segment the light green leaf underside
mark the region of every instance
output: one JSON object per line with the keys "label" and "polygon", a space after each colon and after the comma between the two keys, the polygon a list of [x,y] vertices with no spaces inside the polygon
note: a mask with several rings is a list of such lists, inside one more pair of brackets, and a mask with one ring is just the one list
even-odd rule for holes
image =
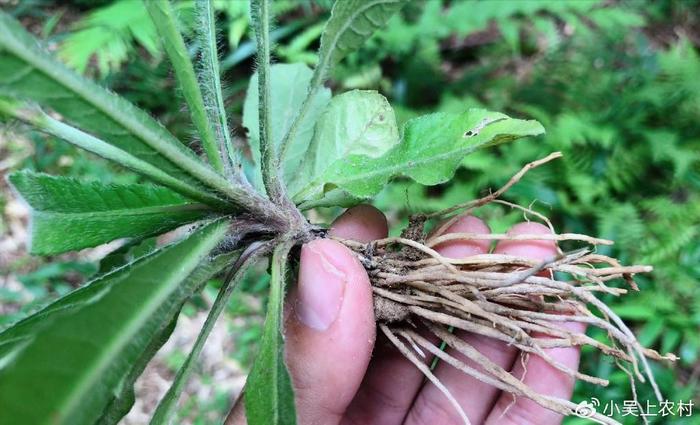
{"label": "light green leaf underside", "polygon": [[464,156],[480,148],[516,140],[522,137],[539,135],[545,131],[537,121],[514,119],[500,113],[477,109],[472,109],[462,114],[448,113],[437,113],[424,116],[409,121],[405,124],[401,142],[379,158],[374,158],[364,155],[350,155],[331,164],[325,173],[308,184],[293,197],[297,204],[318,202],[324,194],[338,187],[354,197],[363,198],[374,196],[394,177],[405,176],[425,185],[433,185],[445,182],[451,178]]}
{"label": "light green leaf underside", "polygon": [[223,193],[228,193],[226,180],[200,162],[193,152],[183,145],[162,126],[145,112],[121,97],[78,75],[44,51],[22,26],[7,14],[0,12],[0,92],[4,96],[33,101],[56,111],[67,121],[144,161],[149,163],[178,179],[205,190],[205,184]]}
{"label": "light green leaf underside", "polygon": [[198,220],[209,214],[206,206],[189,200],[166,188],[152,185],[134,184],[125,185],[103,184],[96,182],[83,182],[70,178],[52,176],[24,171],[12,174],[9,180],[31,207],[31,250],[32,254],[47,255],[96,246],[120,238],[131,237],[142,238],[161,233],[181,225]]}
{"label": "light green leaf underside", "polygon": [[0,334],[0,424],[65,425],[93,425],[118,393],[119,387],[155,338],[163,334],[165,326],[190,292],[188,277],[207,261],[209,254],[225,236],[228,226],[227,222],[219,221],[208,225],[185,239],[104,276],[71,293]]}
{"label": "light green leaf underside", "polygon": [[[292,124],[307,94],[312,72],[305,64],[275,64],[270,67],[272,134],[272,142],[279,148],[282,140]],[[331,98],[330,89],[324,88],[317,92],[311,102],[310,108],[299,128],[294,139],[289,146],[283,170],[283,176],[286,182],[293,176],[299,167],[312,138],[315,122]],[[258,94],[258,74],[255,73],[249,83],[243,110],[243,125],[248,129],[248,136],[255,166],[249,172],[249,179],[255,183],[256,187],[262,188],[262,183],[259,147]]]}
{"label": "light green leaf underside", "polygon": [[281,331],[281,322],[283,314],[284,291],[287,269],[287,257],[289,253],[290,245],[284,243],[277,246],[272,257],[270,291],[266,316],[260,350],[246,384],[245,393],[245,408],[248,425],[293,425],[297,424],[293,390],[290,376],[284,360],[284,343]]}
{"label": "light green leaf underside", "polygon": [[374,91],[353,90],[334,97],[318,120],[311,144],[303,160],[301,169],[294,176],[289,186],[290,193],[294,194],[297,188],[302,188],[317,177],[322,176],[335,161],[355,154],[375,158],[380,157],[399,142],[399,135],[394,112],[385,97]]}

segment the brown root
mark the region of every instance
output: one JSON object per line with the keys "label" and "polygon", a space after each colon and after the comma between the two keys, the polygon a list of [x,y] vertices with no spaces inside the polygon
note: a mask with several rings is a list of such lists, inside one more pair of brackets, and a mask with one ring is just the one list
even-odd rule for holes
{"label": "brown root", "polygon": [[[446,396],[459,412],[466,425],[470,422],[449,391],[420,359],[428,353],[468,375],[516,396],[529,398],[546,408],[564,415],[574,415],[577,405],[570,401],[539,394],[448,330],[454,328],[496,339],[517,347],[525,355],[537,355],[563,373],[575,378],[603,386],[609,384],[605,379],[588,375],[564,366],[547,354],[547,349],[588,345],[613,358],[632,381],[649,382],[658,399],[662,399],[647,359],[676,361],[674,354],[662,355],[641,345],[632,332],[614,312],[598,298],[597,294],[624,295],[629,289],[609,286],[609,282],[622,278],[632,290],[638,290],[632,275],[652,271],[652,266],[623,266],[615,259],[593,252],[596,245],[611,245],[612,241],[571,233],[557,234],[546,217],[530,209],[497,199],[529,170],[561,156],[555,153],[527,165],[499,190],[485,197],[434,214],[413,216],[401,237],[386,238],[366,244],[348,240],[339,240],[355,252],[367,270],[373,286],[376,318],[382,331],[404,356],[417,366]],[[443,233],[461,215],[447,216],[463,210],[463,215],[491,202],[522,210],[526,214],[541,220],[553,230],[551,235],[527,235]],[[545,261],[499,254],[485,254],[459,259],[445,258],[433,248],[448,240],[483,240],[534,240],[577,241],[589,246],[570,252],[559,252],[555,258]],[[416,332],[413,324],[422,324],[445,344],[480,366],[479,370],[470,367]],[[608,337],[607,343],[596,340],[583,333],[571,331],[560,325],[566,322],[578,322],[604,330]],[[448,219],[428,238],[424,229],[425,221],[437,218]],[[612,418],[597,414],[591,418],[605,424],[617,424]],[[571,281],[561,280],[562,275],[571,276]]]}

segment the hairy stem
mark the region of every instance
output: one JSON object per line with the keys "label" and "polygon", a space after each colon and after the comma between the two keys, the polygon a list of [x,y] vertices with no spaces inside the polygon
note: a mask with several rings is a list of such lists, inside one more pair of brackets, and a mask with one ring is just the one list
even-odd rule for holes
{"label": "hairy stem", "polygon": [[224,168],[223,162],[217,148],[213,130],[206,113],[202,94],[199,88],[192,63],[181,33],[178,29],[177,19],[169,0],[148,0],[144,3],[159,34],[172,65],[189,109],[193,121],[201,138],[202,145],[213,168],[223,174]]}
{"label": "hairy stem", "polygon": [[270,13],[269,0],[251,0],[251,12],[255,28],[256,41],[258,49],[257,62],[258,67],[259,119],[259,132],[262,168],[263,182],[268,195],[276,204],[281,205],[285,195],[279,176],[279,166],[276,148],[272,139],[272,131],[270,111],[270,42],[269,37],[271,17]]}
{"label": "hairy stem", "polygon": [[240,169],[240,160],[231,140],[227,117],[224,105],[223,93],[221,83],[220,68],[218,55],[217,40],[213,2],[209,0],[197,0],[196,5],[200,23],[197,30],[199,40],[201,45],[202,61],[199,77],[203,90],[203,94],[207,114],[214,127],[221,157],[225,158],[224,167],[228,176],[242,180],[246,178]]}

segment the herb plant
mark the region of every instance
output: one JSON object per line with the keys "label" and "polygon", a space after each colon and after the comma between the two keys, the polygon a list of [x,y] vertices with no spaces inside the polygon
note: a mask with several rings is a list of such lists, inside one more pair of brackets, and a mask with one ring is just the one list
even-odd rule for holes
{"label": "herb plant", "polygon": [[[327,235],[323,225],[309,223],[303,212],[312,208],[354,205],[375,195],[395,177],[405,177],[425,186],[448,182],[466,155],[480,149],[544,133],[541,124],[480,109],[424,115],[407,121],[400,131],[391,105],[379,92],[355,90],[333,96],[324,83],[334,66],[387,22],[407,0],[337,0],[321,35],[318,62],[313,70],[303,64],[271,64],[271,8],[269,0],[251,0],[251,12],[257,47],[257,70],[248,89],[243,117],[253,155],[245,156],[232,142],[221,85],[213,2],[196,0],[199,63],[193,65],[173,6],[166,0],[145,1],[150,20],[170,60],[198,136],[201,155],[132,103],[71,71],[44,51],[13,18],[0,13],[0,116],[18,120],[125,167],[152,181],[148,184],[102,184],[23,171],[10,175],[10,182],[32,208],[31,253],[53,255],[126,238],[126,251],[147,239],[187,224],[191,229],[184,239],[109,269],[88,284],[0,332],[0,423],[31,424],[112,424],[125,415],[134,403],[133,383],[173,329],[183,303],[199,291],[209,277],[224,272],[226,279],[193,348],[150,423],[169,423],[183,387],[215,321],[247,268],[261,258],[270,257],[270,294],[260,351],[244,391],[248,424],[296,424],[292,384],[283,359],[284,344],[281,321],[286,279],[300,244]],[[376,317],[381,331],[437,385],[441,385],[409,348],[417,344],[468,374],[474,373],[406,326],[409,320],[422,322],[444,342],[481,364],[490,373],[481,380],[568,416],[578,407],[568,401],[541,396],[464,345],[447,330],[450,326],[513,342],[523,351],[547,357],[542,348],[588,345],[631,365],[631,378],[655,383],[646,359],[674,359],[642,347],[624,323],[594,295],[596,291],[619,296],[627,290],[608,286],[605,282],[623,276],[634,289],[632,274],[651,270],[645,266],[621,266],[616,260],[582,249],[563,253],[546,263],[487,255],[473,263],[453,263],[431,249],[440,242],[476,237],[468,234],[440,235],[451,219],[428,238],[425,223],[493,203],[528,170],[559,156],[555,154],[526,166],[501,189],[488,196],[434,214],[414,216],[402,235],[366,245],[344,239],[373,277]],[[606,343],[552,325],[560,313],[608,332]],[[577,234],[553,234],[552,239],[603,245],[611,242]],[[605,380],[561,367],[562,371],[587,382],[605,385]],[[568,273],[575,284],[540,276],[541,272]],[[552,336],[545,340],[528,336],[533,329]],[[519,235],[519,239],[542,239],[544,235]],[[451,281],[460,282],[447,288],[439,284]],[[600,423],[617,423],[598,415]],[[598,316],[585,306],[594,305]]]}

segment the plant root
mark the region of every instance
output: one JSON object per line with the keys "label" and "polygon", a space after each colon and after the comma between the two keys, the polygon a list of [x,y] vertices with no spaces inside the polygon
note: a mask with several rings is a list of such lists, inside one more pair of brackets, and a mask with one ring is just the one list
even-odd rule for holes
{"label": "plant root", "polygon": [[[518,348],[524,356],[537,355],[569,377],[604,386],[608,384],[607,380],[574,370],[558,362],[546,352],[552,348],[589,346],[614,359],[617,364],[629,377],[634,389],[636,381],[649,383],[660,402],[662,398],[647,359],[676,361],[674,354],[662,354],[642,346],[628,327],[597,295],[602,294],[618,297],[638,288],[633,280],[633,274],[651,272],[653,267],[644,265],[624,266],[613,258],[595,253],[596,245],[611,245],[613,241],[572,233],[557,234],[548,219],[530,208],[497,199],[521,179],[526,172],[561,156],[558,152],[526,165],[501,188],[485,197],[432,214],[412,216],[401,237],[390,237],[366,244],[350,240],[338,239],[354,251],[369,274],[373,287],[376,319],[382,332],[449,400],[465,423],[469,424],[468,418],[454,398],[427,366],[428,354],[472,377],[518,397],[526,397],[546,408],[563,415],[576,415],[577,405],[571,401],[540,394],[451,332],[456,329],[493,338]],[[551,235],[536,234],[528,235],[444,233],[449,226],[462,216],[491,202],[517,209],[544,222],[552,231]],[[481,254],[459,259],[444,257],[434,248],[441,243],[458,240],[536,240],[577,241],[587,246],[570,252],[559,251],[555,257],[545,261],[500,254]],[[605,331],[608,341],[602,342],[561,326],[565,322],[579,322]],[[419,323],[444,344],[476,364],[478,368],[471,367],[416,332],[415,327]],[[444,220],[429,237],[424,226],[431,218]],[[590,418],[604,424],[618,424],[614,419],[592,412]],[[624,280],[629,288],[608,286],[610,281]]]}

